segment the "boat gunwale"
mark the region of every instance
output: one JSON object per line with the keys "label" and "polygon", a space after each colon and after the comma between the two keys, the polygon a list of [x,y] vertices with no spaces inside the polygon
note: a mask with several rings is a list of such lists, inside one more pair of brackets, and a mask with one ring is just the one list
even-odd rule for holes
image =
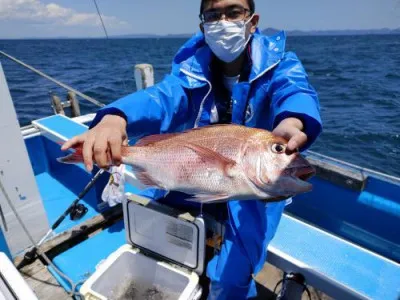
{"label": "boat gunwale", "polygon": [[[400,186],[400,175],[399,177],[392,175],[387,174],[379,171],[368,168],[362,167],[358,165],[347,162],[343,160],[337,159],[331,156],[324,155],[317,152],[311,151],[309,150],[305,153],[308,153],[310,157],[320,158],[320,160],[323,160],[332,165],[334,165],[342,168],[345,169],[344,166],[349,167],[348,169],[353,169],[368,175],[377,177],[394,184]],[[342,166],[338,165],[333,163],[336,163],[344,165]]]}

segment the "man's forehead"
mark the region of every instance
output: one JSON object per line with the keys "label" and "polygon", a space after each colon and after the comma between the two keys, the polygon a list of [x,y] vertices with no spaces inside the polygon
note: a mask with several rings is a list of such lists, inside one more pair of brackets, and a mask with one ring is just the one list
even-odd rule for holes
{"label": "man's forehead", "polygon": [[205,10],[212,9],[217,9],[232,6],[239,6],[247,8],[249,8],[248,5],[248,1],[246,0],[208,0],[210,1],[206,1],[204,8]]}

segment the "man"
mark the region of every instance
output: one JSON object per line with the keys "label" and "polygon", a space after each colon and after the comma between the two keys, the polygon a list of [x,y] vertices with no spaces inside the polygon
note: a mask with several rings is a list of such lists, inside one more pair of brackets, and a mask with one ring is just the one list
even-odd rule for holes
{"label": "man", "polygon": [[[86,168],[91,171],[93,164],[92,156],[99,167],[107,167],[107,152],[118,166],[121,161],[121,144],[127,143],[127,138],[139,138],[145,135],[180,131],[190,128],[219,123],[234,123],[271,130],[289,140],[288,151],[305,150],[315,141],[321,131],[318,97],[314,89],[310,86],[306,72],[294,53],[285,52],[285,34],[280,33],[273,37],[267,37],[260,34],[257,28],[259,17],[255,12],[254,0],[203,0],[201,4],[201,30],[183,45],[174,58],[171,73],[161,82],[152,87],[127,96],[105,107],[98,112],[88,132],[67,142],[62,149],[66,149],[77,143],[83,143],[83,152]],[[231,201],[226,204],[226,233],[219,253],[214,256],[207,266],[207,275],[211,281],[209,299],[244,299],[256,296],[255,283],[252,276],[260,271],[266,259],[266,248],[274,235],[286,202],[268,203],[256,201]],[[164,194],[157,190],[146,190],[145,195],[156,200],[179,204],[179,194],[168,195],[164,200]]]}

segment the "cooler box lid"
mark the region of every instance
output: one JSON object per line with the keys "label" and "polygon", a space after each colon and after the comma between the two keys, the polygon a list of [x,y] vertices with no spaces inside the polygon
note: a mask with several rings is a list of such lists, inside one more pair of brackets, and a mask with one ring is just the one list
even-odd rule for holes
{"label": "cooler box lid", "polygon": [[127,242],[136,247],[145,251],[151,255],[161,259],[178,265],[195,272],[200,275],[204,272],[205,249],[205,226],[203,218],[199,217],[194,217],[158,203],[136,195],[128,194],[123,203],[124,219]]}

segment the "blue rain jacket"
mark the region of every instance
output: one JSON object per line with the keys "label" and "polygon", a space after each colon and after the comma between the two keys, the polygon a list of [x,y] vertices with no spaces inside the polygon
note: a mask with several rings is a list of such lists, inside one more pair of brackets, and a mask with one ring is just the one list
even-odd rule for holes
{"label": "blue rain jacket", "polygon": [[[294,53],[285,51],[286,36],[283,31],[271,37],[263,36],[257,31],[253,36],[249,44],[249,54],[251,63],[249,67],[249,81],[236,83],[232,91],[232,123],[271,130],[277,126],[280,121],[288,117],[297,117],[303,121],[308,139],[307,145],[301,150],[305,150],[316,140],[322,129],[319,107],[319,100],[316,92],[310,84],[306,73],[301,63]],[[129,138],[134,140],[149,134],[176,132],[191,128],[210,124],[212,107],[216,97],[216,92],[219,87],[212,86],[210,65],[213,56],[210,48],[206,45],[203,34],[199,32],[186,42],[180,49],[174,58],[171,73],[156,85],[129,95],[110,104],[99,111],[91,125],[93,128],[106,114],[118,114],[126,119]],[[275,233],[285,206],[285,201],[267,204],[260,201],[231,201],[227,203],[228,213],[226,232],[221,250],[207,265],[207,275],[211,281],[211,285],[209,299],[244,299],[256,296],[255,283],[252,276],[261,270],[266,260],[266,249]],[[161,190],[149,189],[142,194],[156,200],[162,199],[165,194]],[[178,203],[179,199],[168,198]]]}

